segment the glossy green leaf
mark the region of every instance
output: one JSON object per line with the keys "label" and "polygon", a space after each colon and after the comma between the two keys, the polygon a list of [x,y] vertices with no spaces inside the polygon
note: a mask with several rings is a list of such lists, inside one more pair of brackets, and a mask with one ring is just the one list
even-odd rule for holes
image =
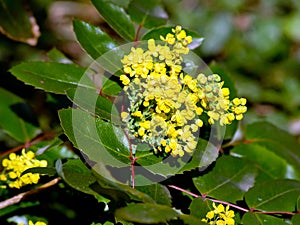
{"label": "glossy green leaf", "polygon": [[124,9],[124,8],[108,0],[92,0],[92,2],[99,12],[110,26],[122,37],[126,40],[129,41],[133,41],[135,37],[135,29],[133,23],[130,18],[129,16]]}
{"label": "glossy green leaf", "polygon": [[117,47],[117,43],[106,33],[98,27],[90,24],[83,21],[78,20],[74,20],[73,23],[74,31],[76,35],[77,39],[81,45],[86,51],[93,59],[96,59],[105,53]]}
{"label": "glossy green leaf", "polygon": [[201,198],[203,197],[199,197],[194,199],[193,199],[189,207],[189,208],[191,215],[192,215],[198,218],[205,218],[207,213],[213,209],[211,201]]}
{"label": "glossy green leaf", "polygon": [[231,202],[235,202],[243,199],[244,193],[248,191],[248,189],[254,185],[256,174],[256,169],[252,165],[252,164],[245,160],[228,156],[223,156],[217,160],[215,166],[211,171],[204,175],[193,179],[193,181],[196,187],[202,195],[206,195],[218,199]]}
{"label": "glossy green leaf", "polygon": [[144,224],[151,224],[155,223],[166,222],[169,220],[174,219],[179,215],[176,211],[169,207],[164,205],[152,204],[144,204],[138,203],[140,204],[132,204],[122,208],[116,210],[115,215],[117,218],[122,220]]}
{"label": "glossy green leaf", "polygon": [[35,19],[32,14],[26,6],[22,4],[22,1],[0,0],[0,32],[4,34],[8,37],[14,40],[26,43],[30,45],[37,45],[38,37],[40,36],[39,27]]}
{"label": "glossy green leaf", "polygon": [[158,183],[154,183],[156,184],[153,184],[145,186],[137,186],[136,189],[151,196],[154,201],[158,204],[164,205],[171,206],[171,196],[169,190],[164,186]]}
{"label": "glossy green leaf", "polygon": [[253,209],[267,211],[284,211],[291,212],[295,210],[296,204],[297,199],[300,194],[300,182],[295,180],[280,179],[278,180],[272,180],[257,184],[248,191],[245,195],[245,200],[249,207]]}
{"label": "glossy green leaf", "polygon": [[240,144],[236,146],[230,150],[231,155],[245,158],[252,161],[253,165],[258,169],[258,174],[255,182],[267,181],[266,180],[282,178],[296,178],[291,176],[290,171],[290,167],[285,160],[277,155],[271,150],[267,148],[256,143],[251,143],[249,144]]}
{"label": "glossy green leaf", "polygon": [[4,89],[0,88],[0,127],[8,134],[16,140],[20,142],[25,143],[33,139],[36,135],[40,133],[40,129],[39,128],[35,117],[31,108],[25,103],[23,99],[9,92]]}
{"label": "glossy green leaf", "polygon": [[[151,30],[145,34],[143,35],[142,40],[147,40],[152,39],[157,40],[161,40],[160,37],[161,36],[165,37],[168,33],[172,33],[172,29],[174,29],[174,27],[159,27],[161,28],[156,28]],[[190,49],[194,49],[198,47],[202,44],[203,40],[203,37],[202,37],[197,33],[193,31],[182,28],[186,31],[186,34],[191,36],[193,37],[193,41],[189,46]]]}
{"label": "glossy green leaf", "polygon": [[261,214],[257,213],[247,212],[243,217],[242,219],[243,225],[285,225],[290,224],[283,221],[285,220],[269,215]]}
{"label": "glossy green leaf", "polygon": [[104,197],[98,193],[93,190],[90,186],[94,183],[96,182],[96,178],[90,170],[79,160],[72,159],[67,161],[67,162],[63,164],[60,160],[57,161],[56,166],[57,171],[59,175],[63,178],[65,182],[73,188],[81,192],[92,195],[100,202],[102,202],[107,205],[110,201],[110,200]]}
{"label": "glossy green leaf", "polygon": [[87,69],[71,64],[62,64],[54,62],[25,62],[27,63],[22,63],[10,69],[10,72],[20,80],[27,84],[31,85],[39,89],[42,89],[46,91],[55,93],[59,94],[63,94],[66,90],[79,87],[83,87],[94,90],[95,88],[93,83],[87,76]]}
{"label": "glossy green leaf", "polygon": [[286,161],[288,165],[288,171],[286,177],[292,178],[295,177],[300,177],[300,171],[299,167],[300,161],[300,155],[299,148],[300,150],[300,145],[295,138],[288,133],[278,128],[271,124],[264,122],[257,122],[247,126],[246,131],[246,138],[248,142],[256,143],[257,144],[263,146],[270,151],[271,151]]}
{"label": "glossy green leaf", "polygon": [[132,20],[134,20],[134,21],[142,26],[150,29],[156,27],[166,24],[168,17],[168,16],[159,0],[150,0],[146,1],[140,0],[132,0],[129,5],[128,8],[128,12]]}
{"label": "glossy green leaf", "polygon": [[68,97],[74,104],[87,111],[99,117],[108,121],[110,121],[115,124],[119,124],[121,123],[119,115],[120,114],[116,108],[109,99],[106,98],[96,93],[96,91],[84,88],[78,88],[76,89],[71,89],[66,92],[66,93]]}
{"label": "glossy green leaf", "polygon": [[52,49],[48,52],[47,53],[48,58],[52,61],[55,62],[66,64],[73,64],[73,61],[72,61],[62,53],[62,52],[55,48]]}
{"label": "glossy green leaf", "polygon": [[84,193],[95,195],[96,193],[89,187],[92,183],[96,182],[96,178],[95,177],[92,173],[80,160],[72,159],[70,160],[69,160],[60,167],[56,167],[61,169],[60,171],[58,168],[58,172],[61,177],[65,180],[65,182],[73,188],[80,191]]}
{"label": "glossy green leaf", "polygon": [[77,109],[70,109],[59,110],[59,115],[62,127],[65,133],[68,137],[71,142],[79,149],[92,161],[97,162],[101,161],[106,165],[122,167],[130,164],[129,153],[128,147],[127,149],[128,144],[126,136],[120,127],[115,126],[98,118],[95,118],[88,113],[84,111]]}

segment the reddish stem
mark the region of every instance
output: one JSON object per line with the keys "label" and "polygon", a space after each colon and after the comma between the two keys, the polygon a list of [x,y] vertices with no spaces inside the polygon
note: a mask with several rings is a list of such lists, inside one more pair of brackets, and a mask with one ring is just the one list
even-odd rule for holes
{"label": "reddish stem", "polygon": [[135,42],[134,46],[135,48],[138,44],[139,36],[140,31],[143,26],[140,24],[139,25],[137,29],[134,41]]}
{"label": "reddish stem", "polygon": [[0,153],[0,157],[8,155],[13,152],[16,152],[24,148],[28,148],[32,145],[41,141],[55,137],[58,134],[55,132],[48,132],[50,133],[46,133],[41,136],[36,137],[30,141],[28,141],[24,144],[17,146],[6,151],[2,153]]}

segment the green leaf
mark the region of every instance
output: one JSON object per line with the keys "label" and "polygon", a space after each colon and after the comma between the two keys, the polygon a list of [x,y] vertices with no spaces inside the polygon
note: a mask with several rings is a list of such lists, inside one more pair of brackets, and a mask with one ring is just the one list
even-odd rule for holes
{"label": "green leaf", "polygon": [[176,211],[169,207],[164,205],[150,204],[144,204],[140,203],[138,204],[132,204],[122,208],[116,210],[115,215],[117,218],[122,220],[144,224],[150,224],[163,222],[165,223],[169,220],[174,219],[179,215]]}
{"label": "green leaf", "polygon": [[219,154],[219,149],[209,142],[203,139],[199,138],[197,146],[192,156],[191,160],[186,163],[181,169],[178,173],[182,173],[185,171],[189,171],[196,168],[203,168],[208,166],[214,162],[217,158]]}
{"label": "green leaf", "polygon": [[256,213],[248,212],[243,216],[242,221],[243,225],[280,225],[286,225],[289,224],[283,221],[283,220],[273,216],[269,215],[262,214]]}
{"label": "green leaf", "polygon": [[291,178],[295,177],[300,178],[300,171],[299,167],[300,161],[300,155],[299,148],[300,150],[300,145],[295,138],[288,133],[268,123],[264,122],[256,122],[247,126],[246,131],[246,136],[247,142],[255,143],[261,146],[263,146],[270,151],[271,151],[283,159],[288,163],[288,171],[286,175],[287,177]]}
{"label": "green leaf", "polygon": [[103,83],[101,91],[102,93],[110,96],[118,96],[122,90],[122,87],[116,82],[112,80],[105,77],[103,77]]}
{"label": "green leaf", "polygon": [[292,219],[292,224],[295,225],[300,224],[300,215],[298,214],[297,214],[293,216]]}
{"label": "green leaf", "polygon": [[255,182],[267,181],[266,180],[282,178],[297,178],[295,177],[291,177],[290,171],[290,167],[284,159],[277,155],[271,150],[267,148],[256,143],[251,143],[249,144],[240,144],[236,146],[230,150],[231,155],[245,158],[252,161],[253,165],[258,169],[258,174]]}
{"label": "green leaf", "polygon": [[62,167],[57,167],[62,169],[58,169],[59,176],[60,175],[65,181],[65,182],[73,188],[84,193],[98,196],[97,195],[89,186],[93,183],[96,182],[96,179],[92,172],[78,159],[71,159],[66,162],[66,163],[62,164]]}
{"label": "green leaf", "polygon": [[224,201],[235,202],[243,199],[244,194],[248,189],[254,185],[256,173],[256,169],[252,165],[252,164],[245,160],[228,156],[223,156],[217,160],[215,166],[211,171],[204,175],[193,179],[193,181],[196,187],[202,195],[207,195]]}
{"label": "green leaf", "polygon": [[185,223],[183,224],[192,225],[207,225],[207,223],[200,221],[202,220],[198,218],[191,215],[183,214],[182,213],[179,217],[179,219],[183,221]]}
{"label": "green leaf", "polygon": [[145,144],[137,145],[136,156],[137,160],[136,161],[137,163],[153,173],[161,175],[166,177],[167,176],[178,174],[183,174],[183,172],[191,170],[197,168],[202,168],[207,166],[214,162],[218,156],[218,149],[207,141],[203,139],[199,139],[198,144],[192,156],[174,158],[174,157],[170,156],[166,158],[162,156],[155,155],[152,149],[152,147]]}
{"label": "green leaf", "polygon": [[29,106],[25,104],[24,100],[17,96],[9,92],[4,89],[0,88],[0,127],[8,134],[16,140],[20,142],[25,143],[29,141],[35,137],[40,131],[33,113]]}
{"label": "green leaf", "polygon": [[125,166],[130,165],[131,162],[129,158],[128,142],[126,136],[121,128],[113,125],[110,123],[97,118],[95,118],[88,113],[84,111],[76,109],[65,109],[59,111],[59,115],[62,127],[65,133],[68,137],[71,142],[79,149],[91,160],[95,162],[102,162],[106,165],[121,167]]}
{"label": "green leaf", "polygon": [[52,176],[57,175],[57,172],[55,168],[53,167],[33,167],[35,168],[30,168],[24,171],[22,174],[31,173],[37,173],[49,176]]}
{"label": "green leaf", "polygon": [[135,0],[131,1],[128,7],[128,12],[132,20],[144,27],[150,29],[166,24],[168,17],[168,16],[159,0],[150,0],[146,1],[140,0]]}
{"label": "green leaf", "polygon": [[[162,27],[153,29],[143,35],[142,40],[150,40],[148,39],[160,40],[160,36],[161,36],[165,37],[168,33],[172,33],[172,29],[174,29],[174,26],[170,27]],[[198,47],[202,44],[203,40],[203,37],[202,37],[197,33],[193,31],[182,28],[186,31],[186,34],[191,36],[193,37],[193,41],[189,46],[190,49],[194,49]]]}
{"label": "green leaf", "polygon": [[156,184],[153,184],[145,186],[137,186],[136,189],[151,196],[154,201],[158,204],[164,205],[171,206],[171,196],[169,190],[164,186],[158,183],[154,183]]}
{"label": "green leaf", "polygon": [[18,41],[26,43],[30,45],[37,45],[38,37],[40,36],[39,27],[35,19],[31,14],[30,10],[22,4],[22,1],[0,0],[0,32],[12,39]]}
{"label": "green leaf", "polygon": [[295,209],[297,199],[300,194],[300,182],[295,180],[281,179],[276,180],[272,180],[257,184],[248,191],[245,195],[245,200],[249,207],[253,209],[267,211],[280,211],[293,212]]}
{"label": "green leaf", "polygon": [[20,80],[39,89],[42,89],[46,91],[55,93],[59,94],[63,94],[66,90],[79,87],[83,87],[94,90],[95,88],[93,82],[88,78],[86,73],[89,72],[84,68],[82,68],[74,64],[62,64],[54,62],[28,62],[26,63],[22,63],[10,69],[10,72]]}
{"label": "green leaf", "polygon": [[129,41],[133,41],[135,37],[135,29],[133,23],[130,18],[128,14],[125,12],[124,8],[108,0],[92,0],[92,2],[97,9],[101,15],[111,27],[113,29],[122,37],[126,40]]}
{"label": "green leaf", "polygon": [[191,215],[192,215],[198,218],[205,218],[208,211],[214,210],[213,209],[211,201],[201,198],[203,197],[199,197],[194,199],[193,199],[189,207],[189,208]]}
{"label": "green leaf", "polygon": [[63,54],[62,52],[55,48],[52,49],[48,52],[47,53],[48,58],[52,61],[55,62],[66,64],[73,64],[73,61],[72,61]]}
{"label": "green leaf", "polygon": [[71,89],[66,92],[67,95],[70,100],[75,104],[84,110],[86,110],[91,113],[96,115],[105,120],[110,121],[115,124],[119,124],[121,123],[119,115],[120,114],[116,108],[112,103],[111,101],[104,97],[100,95],[94,90],[92,90],[84,88],[78,88],[76,89]]}
{"label": "green leaf", "polygon": [[74,20],[73,23],[74,32],[75,32],[77,39],[81,45],[86,51],[93,59],[97,59],[98,58],[105,53],[117,47],[117,44],[108,34],[101,30],[101,28],[95,26],[80,20]]}

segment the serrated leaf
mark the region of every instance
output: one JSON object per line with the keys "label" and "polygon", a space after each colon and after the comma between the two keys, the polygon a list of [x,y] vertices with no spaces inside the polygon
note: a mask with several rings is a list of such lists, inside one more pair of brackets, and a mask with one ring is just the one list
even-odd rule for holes
{"label": "serrated leaf", "polygon": [[[160,36],[161,36],[165,37],[168,33],[172,33],[172,29],[174,29],[174,27],[160,27],[151,30],[145,34],[143,35],[142,40],[150,40],[148,39],[160,40]],[[192,50],[200,46],[202,43],[204,39],[197,33],[193,31],[186,29],[182,28],[186,31],[186,34],[191,36],[193,37],[193,41],[188,47]]]}
{"label": "serrated leaf", "polygon": [[283,159],[288,163],[289,167],[289,174],[286,174],[286,176],[291,177],[300,177],[300,171],[299,167],[300,161],[300,155],[299,148],[300,150],[300,145],[295,138],[286,132],[278,128],[273,125],[266,122],[256,122],[247,126],[246,131],[246,136],[247,142],[254,143],[263,146],[267,149],[271,151]]}
{"label": "serrated leaf", "polygon": [[223,156],[217,160],[214,168],[209,172],[201,177],[193,178],[193,181],[196,187],[202,195],[206,195],[222,200],[231,202],[235,202],[243,199],[244,194],[248,189],[254,185],[256,174],[256,169],[252,165],[252,164],[245,160],[228,156]]}
{"label": "serrated leaf", "polygon": [[295,180],[281,179],[276,180],[272,180],[257,184],[248,191],[245,195],[245,200],[248,206],[253,209],[267,211],[280,211],[293,212],[295,209],[297,199],[300,194],[300,182]]}
{"label": "serrated leaf", "polygon": [[271,150],[267,148],[256,143],[252,143],[248,144],[240,144],[236,146],[230,150],[231,155],[245,158],[252,161],[253,165],[255,165],[258,170],[258,174],[255,182],[260,182],[272,179],[285,178],[297,178],[295,177],[291,177],[290,171],[291,167],[284,159],[277,155]]}
{"label": "serrated leaf", "polygon": [[101,28],[95,26],[80,20],[74,20],[73,23],[74,31],[76,35],[77,39],[81,45],[86,51],[93,59],[96,59],[105,53],[117,47],[118,46],[117,44],[108,34],[101,30]]}
{"label": "serrated leaf", "polygon": [[84,87],[95,91],[94,83],[88,78],[86,74],[87,70],[74,64],[62,64],[55,62],[25,62],[27,63],[22,63],[10,69],[10,72],[20,80],[27,84],[31,85],[39,89],[59,94],[64,94],[66,90],[79,87]]}
{"label": "serrated leaf", "polygon": [[243,216],[242,221],[243,225],[280,225],[286,225],[289,223],[284,222],[284,220],[278,218],[270,215],[261,214],[257,213],[248,212]]}
{"label": "serrated leaf", "polygon": [[176,211],[169,207],[164,205],[152,204],[144,204],[141,203],[137,204],[132,204],[127,206],[123,208],[117,209],[115,212],[115,216],[119,219],[131,222],[135,222],[143,224],[151,224],[155,223],[166,222],[169,220],[174,219],[179,215]]}
{"label": "serrated leaf", "polygon": [[169,190],[164,186],[158,183],[154,183],[156,184],[153,184],[145,186],[137,186],[136,189],[151,196],[154,201],[158,204],[164,205],[171,206],[171,196]]}
{"label": "serrated leaf", "polygon": [[76,109],[65,109],[59,111],[59,115],[62,127],[65,133],[68,137],[71,142],[79,149],[92,161],[97,162],[101,161],[106,165],[121,167],[125,166],[130,165],[131,161],[129,158],[129,148],[124,146],[128,146],[127,138],[123,131],[120,127],[115,126],[110,123],[97,118],[95,118],[88,113],[84,111]]}
{"label": "serrated leaf", "polygon": [[87,111],[99,117],[108,121],[110,121],[115,124],[120,124],[121,122],[119,115],[120,114],[116,108],[112,103],[111,101],[104,97],[100,95],[95,91],[84,88],[78,88],[74,89],[69,89],[66,93],[68,97],[74,104]]}
{"label": "serrated leaf", "polygon": [[133,41],[135,37],[135,29],[133,23],[130,18],[129,16],[124,9],[124,8],[110,1],[106,0],[92,0],[92,2],[97,9],[101,15],[111,27],[113,29],[122,37],[126,40],[129,41]]}
{"label": "serrated leaf", "polygon": [[150,0],[146,1],[140,0],[135,0],[131,1],[128,7],[128,12],[132,20],[144,27],[148,28],[149,29],[160,26],[166,24],[168,17],[168,16],[159,0]]}
{"label": "serrated leaf", "polygon": [[40,130],[37,124],[36,119],[32,111],[29,106],[25,104],[24,100],[10,92],[4,89],[0,88],[0,127],[8,134],[16,140],[20,142],[24,143],[33,139],[36,135],[40,133]]}
{"label": "serrated leaf", "polygon": [[39,37],[40,36],[39,27],[35,19],[31,14],[30,10],[22,4],[22,1],[0,0],[0,32],[12,39],[18,41],[26,43],[33,46],[36,45]]}

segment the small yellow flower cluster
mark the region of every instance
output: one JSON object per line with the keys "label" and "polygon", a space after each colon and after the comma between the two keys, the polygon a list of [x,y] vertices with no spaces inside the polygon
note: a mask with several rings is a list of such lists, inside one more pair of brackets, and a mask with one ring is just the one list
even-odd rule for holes
{"label": "small yellow flower cluster", "polygon": [[188,44],[192,43],[192,37],[186,35],[186,33],[179,25],[173,31],[160,39],[165,43],[162,45],[158,44],[152,39],[148,40],[147,46],[147,50],[132,47],[130,53],[124,56],[121,61],[123,65],[123,74],[119,77],[124,86],[124,90],[129,99],[129,106],[127,110],[121,113],[122,120],[126,123],[126,128],[129,132],[131,138],[136,137],[153,146],[155,153],[160,152],[170,154],[173,156],[183,156],[185,152],[190,153],[196,148],[197,144],[196,135],[200,128],[204,124],[201,116],[204,111],[209,117],[208,122],[213,125],[216,120],[222,125],[230,124],[235,119],[240,120],[247,109],[245,105],[247,100],[243,98],[236,98],[232,101],[229,100],[229,88],[223,88],[224,83],[221,79],[219,75],[215,74],[207,76],[200,74],[195,78],[184,72],[182,67],[183,61],[182,56],[189,53]]}
{"label": "small yellow flower cluster", "polygon": [[[6,158],[2,161],[2,165],[4,169],[0,175],[0,181],[7,183],[10,188],[20,188],[25,185],[30,184],[37,184],[40,178],[40,174],[36,173],[27,173],[22,175],[22,173],[26,170],[30,168],[39,167],[46,167],[47,165],[47,161],[45,160],[39,160],[35,158],[35,154],[31,151],[25,152],[25,149],[23,149],[21,155],[17,155],[14,153],[10,153],[8,158]],[[1,187],[6,189],[6,185],[2,185]]]}
{"label": "small yellow flower cluster", "polygon": [[[38,222],[34,223],[30,220],[29,219],[28,225],[48,225],[46,223],[41,221],[36,221]],[[19,223],[18,225],[25,225],[23,223]]]}
{"label": "small yellow flower cluster", "polygon": [[200,221],[213,225],[234,225],[235,223],[234,219],[233,219],[235,215],[233,210],[229,210],[229,205],[226,206],[226,208],[221,204],[220,203],[217,207],[214,202],[213,204],[214,210],[210,211],[206,214],[206,218],[204,218]]}

